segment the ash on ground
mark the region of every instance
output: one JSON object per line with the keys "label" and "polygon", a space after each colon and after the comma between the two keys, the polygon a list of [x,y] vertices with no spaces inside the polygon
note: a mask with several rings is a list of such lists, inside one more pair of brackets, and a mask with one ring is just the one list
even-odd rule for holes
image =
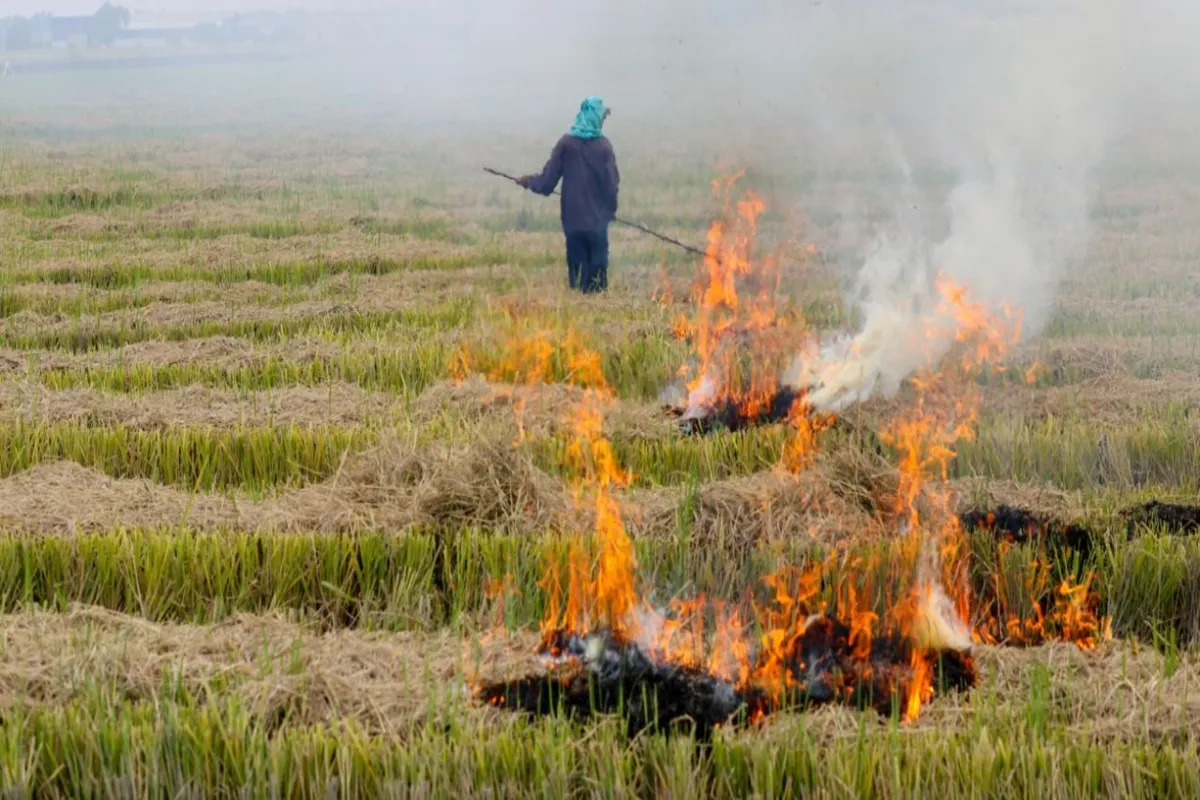
{"label": "ash on ground", "polygon": [[699,739],[709,739],[715,727],[731,719],[745,704],[733,684],[700,671],[651,659],[637,644],[619,642],[605,632],[585,637],[559,632],[552,647],[554,662],[547,673],[481,686],[477,697],[495,707],[521,711],[535,715],[546,715],[560,712],[583,720],[596,714],[617,713],[624,717],[630,737],[646,729],[665,731],[686,727]]}
{"label": "ash on ground", "polygon": [[786,422],[792,412],[794,405],[804,399],[805,392],[781,386],[769,398],[755,399],[732,397],[720,397],[709,403],[688,404],[688,397],[680,390],[665,392],[662,397],[664,412],[676,419],[680,432],[686,435],[703,435],[718,431],[734,432],[757,427]]}
{"label": "ash on ground", "polygon": [[1078,553],[1086,560],[1093,551],[1093,532],[1078,524],[1066,522],[1028,509],[1002,504],[990,509],[973,508],[959,514],[959,520],[965,530],[988,530],[1008,541],[1018,544],[1033,543],[1047,545],[1065,546]]}
{"label": "ash on ground", "polygon": [[563,713],[581,720],[601,713],[622,715],[630,736],[645,730],[664,732],[681,729],[691,731],[698,740],[707,740],[718,726],[744,719],[756,720],[783,709],[800,710],[833,703],[873,709],[885,717],[904,712],[905,698],[917,681],[926,681],[936,690],[968,691],[978,680],[973,660],[969,650],[920,650],[904,637],[893,635],[874,636],[865,652],[849,626],[827,614],[812,618],[786,652],[783,666],[787,673],[782,692],[752,684],[742,687],[702,670],[659,659],[636,644],[617,640],[608,631],[582,636],[558,630],[548,637],[541,652],[549,661],[547,672],[478,686],[476,698],[492,706],[537,715]]}

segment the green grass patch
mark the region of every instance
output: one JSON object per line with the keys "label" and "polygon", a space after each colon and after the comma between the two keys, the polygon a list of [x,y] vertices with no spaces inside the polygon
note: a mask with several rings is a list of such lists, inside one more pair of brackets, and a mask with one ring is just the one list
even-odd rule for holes
{"label": "green grass patch", "polygon": [[78,353],[113,348],[149,340],[177,341],[218,336],[229,336],[259,342],[274,342],[301,336],[346,337],[358,334],[378,334],[388,327],[406,326],[427,333],[446,331],[460,327],[473,318],[475,301],[469,297],[438,304],[392,311],[364,312],[350,311],[294,317],[284,315],[270,319],[222,321],[218,320],[202,320],[173,325],[142,325],[136,320],[121,320],[116,326],[80,320],[71,326],[28,332],[12,332],[6,336],[6,345],[15,349],[55,349]]}
{"label": "green grass patch", "polygon": [[73,297],[65,298],[42,295],[30,295],[8,288],[0,288],[0,320],[9,317],[21,311],[27,311],[48,316],[59,314],[78,317],[87,314],[101,314],[110,312],[143,308],[157,302],[157,298],[126,291],[105,293],[98,295],[81,294]]}
{"label": "green grass patch", "polygon": [[74,213],[107,211],[118,208],[151,208],[162,200],[156,194],[135,183],[110,186],[96,189],[84,186],[65,187],[42,191],[23,191],[0,193],[0,208],[18,211],[32,218],[52,218]]}
{"label": "green grass patch", "polygon": [[[484,588],[490,580],[510,579],[517,593],[505,602],[506,623],[514,628],[536,624],[544,612],[539,582],[550,559],[561,552],[562,540],[555,536],[508,535],[472,530],[416,530],[405,533],[311,534],[231,532],[204,534],[170,530],[116,531],[70,537],[0,537],[0,612],[31,606],[63,609],[73,603],[96,605],[162,622],[210,623],[238,613],[290,612],[323,626],[397,630],[430,630],[474,620],[491,605]],[[674,541],[656,540],[637,542],[640,565],[668,594],[689,586],[732,593],[734,585],[767,574],[781,564],[779,551],[763,551],[737,565],[717,564],[711,552],[691,552]]]}
{"label": "green grass patch", "polygon": [[[31,606],[64,609],[74,603],[95,605],[161,622],[210,623],[236,613],[289,612],[326,627],[424,631],[476,622],[496,610],[484,587],[494,582],[507,581],[512,591],[504,605],[504,623],[512,629],[536,625],[544,613],[541,582],[547,566],[564,558],[565,539],[555,534],[504,534],[473,529],[430,528],[398,533],[317,534],[116,530],[70,537],[11,536],[0,539],[0,612]],[[1200,606],[1195,602],[1200,545],[1136,541],[1114,545],[1116,538],[1101,532],[1098,548],[1109,548],[1086,564],[1055,550],[1043,586],[1051,592],[1065,576],[1075,580],[1094,569],[1103,612],[1112,612],[1114,633],[1153,642],[1164,635],[1185,646],[1200,633]],[[802,567],[826,552],[807,537],[732,549],[690,546],[685,499],[680,506],[678,529],[635,541],[638,569],[649,600],[662,606],[682,594],[736,599],[784,566]],[[1031,619],[1033,612],[1019,602],[1038,551],[1026,545],[1000,551],[991,537],[972,536],[972,584],[978,596],[990,593],[999,574],[1012,586],[1004,612]],[[844,574],[861,598],[882,615],[886,610],[885,586],[894,594],[904,576],[891,569],[886,543],[861,543],[852,554],[871,566]],[[832,608],[837,606],[835,571],[820,591]]]}
{"label": "green grass patch", "polygon": [[1177,405],[1157,417],[1133,417],[1122,426],[1098,425],[1088,419],[1047,418],[1038,422],[990,420],[982,424],[975,440],[956,444],[957,457],[952,466],[955,476],[981,475],[1037,483],[1048,481],[1065,489],[1086,489],[1102,487],[1126,488],[1165,486],[1190,490],[1200,486],[1200,439],[1189,411]]}
{"label": "green grass patch", "polygon": [[[398,321],[393,314],[391,325],[410,327],[392,332],[385,328],[372,328],[368,321],[321,326],[329,317],[293,321],[284,326],[295,337],[334,337],[348,348],[342,355],[301,358],[267,352],[243,365],[218,365],[202,363],[141,364],[65,365],[42,368],[37,352],[27,355],[26,373],[51,389],[88,387],[116,391],[139,391],[174,388],[195,384],[231,389],[260,390],[292,385],[317,386],[332,381],[355,383],[368,389],[416,395],[437,381],[450,378],[450,361],[459,346],[444,338],[423,339],[416,311]],[[617,393],[624,398],[654,403],[682,357],[681,351],[667,340],[648,337],[607,343],[600,349],[602,368]],[[260,324],[243,327],[251,340],[267,345],[285,335]],[[456,312],[449,308],[440,317],[434,309],[426,312],[433,331],[453,324]],[[567,367],[555,367],[566,375]]]}
{"label": "green grass patch", "polygon": [[403,271],[452,270],[482,266],[516,265],[526,267],[544,266],[557,262],[558,258],[532,251],[520,251],[495,248],[480,248],[467,253],[397,257],[368,255],[360,258],[332,259],[317,257],[307,261],[261,264],[232,264],[217,266],[195,266],[179,265],[167,267],[132,264],[60,267],[48,269],[13,269],[0,273],[0,285],[21,285],[38,283],[80,285],[107,290],[136,287],[145,282],[174,282],[193,281],[224,285],[253,281],[284,287],[312,286],[339,275],[362,275],[381,276]]}
{"label": "green grass patch", "polygon": [[346,452],[363,449],[375,441],[377,433],[367,428],[344,429],[328,426],[302,427],[297,426],[229,429],[176,428],[143,430],[119,426],[94,428],[76,423],[42,424],[18,421],[0,424],[0,476],[9,476],[37,465],[60,460],[70,460],[117,478],[142,478],[191,490],[241,490],[257,493],[323,480],[336,470]]}
{"label": "green grass patch", "polygon": [[[747,475],[769,469],[780,463],[787,432],[783,426],[771,426],[732,433],[722,432],[703,436],[654,439],[623,439],[618,437],[613,440],[614,453],[622,467],[633,472],[635,486],[659,486],[682,485],[695,480],[706,481]],[[538,466],[551,473],[562,473],[571,441],[567,435],[548,438],[531,439],[525,445]]]}
{"label": "green grass patch", "polygon": [[194,796],[299,797],[762,797],[839,796],[920,797],[1191,797],[1200,792],[1200,760],[1195,739],[1182,731],[1174,741],[1132,732],[1109,742],[1080,736],[1059,723],[1038,727],[1008,707],[987,706],[960,729],[907,731],[860,717],[858,732],[833,738],[810,731],[801,717],[786,720],[771,733],[720,731],[710,747],[699,747],[687,737],[644,736],[629,742],[613,724],[582,726],[559,720],[487,719],[464,711],[461,700],[431,698],[432,714],[405,736],[371,735],[351,719],[337,725],[313,725],[289,719],[269,719],[235,698],[206,701],[164,678],[163,692],[151,698],[128,702],[98,688],[63,707],[15,711],[0,722],[0,784],[13,796],[66,797],[95,796],[168,797]]}
{"label": "green grass patch", "polygon": [[382,349],[370,352],[348,352],[341,356],[304,359],[266,355],[258,363],[242,366],[223,366],[191,362],[162,365],[133,364],[60,370],[40,370],[36,358],[30,358],[30,370],[42,384],[52,389],[90,388],[122,392],[137,392],[178,388],[193,385],[248,391],[267,390],[292,386],[321,386],[333,382],[353,383],[371,390],[393,392],[410,397],[418,394],[446,373],[448,361],[454,348],[445,343],[433,342],[416,347],[397,347],[391,350]]}
{"label": "green grass patch", "polygon": [[1109,576],[1106,594],[1115,629],[1157,645],[1186,645],[1200,641],[1200,540],[1150,534],[1109,550],[1104,554],[1103,573]]}

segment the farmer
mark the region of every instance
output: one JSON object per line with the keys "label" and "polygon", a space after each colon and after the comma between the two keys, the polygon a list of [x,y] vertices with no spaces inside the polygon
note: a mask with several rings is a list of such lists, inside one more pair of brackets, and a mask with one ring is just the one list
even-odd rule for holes
{"label": "farmer", "polygon": [[600,97],[592,96],[584,100],[569,132],[557,142],[540,175],[520,177],[519,184],[541,195],[550,195],[562,179],[561,220],[566,241],[569,286],[588,294],[607,290],[608,244],[607,230],[617,211],[619,175],[613,148],[602,132],[603,123],[610,113]]}

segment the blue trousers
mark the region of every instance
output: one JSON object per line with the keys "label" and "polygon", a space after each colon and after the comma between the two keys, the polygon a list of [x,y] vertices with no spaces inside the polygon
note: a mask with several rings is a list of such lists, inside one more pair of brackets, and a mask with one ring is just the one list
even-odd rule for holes
{"label": "blue trousers", "polygon": [[578,289],[584,293],[604,292],[607,288],[608,244],[607,229],[596,231],[566,232],[567,261],[569,285],[573,289]]}

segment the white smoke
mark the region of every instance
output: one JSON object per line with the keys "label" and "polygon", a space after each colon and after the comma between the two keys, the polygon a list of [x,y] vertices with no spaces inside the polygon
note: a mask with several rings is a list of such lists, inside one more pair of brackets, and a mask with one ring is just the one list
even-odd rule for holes
{"label": "white smoke", "polygon": [[[792,387],[810,389],[809,399],[817,409],[835,411],[875,394],[891,396],[911,373],[942,358],[954,343],[959,324],[954,314],[940,305],[933,281],[939,272],[968,289],[969,297],[998,314],[1004,306],[1020,309],[1025,335],[1036,333],[1046,320],[1066,263],[1086,242],[1090,180],[1114,128],[1112,115],[1121,92],[1118,70],[1124,50],[1119,34],[1132,6],[1061,3],[1061,12],[1020,15],[1008,22],[982,26],[937,27],[926,39],[895,41],[896,34],[878,33],[872,41],[893,56],[882,59],[890,72],[872,93],[882,142],[901,180],[891,224],[876,234],[853,284],[850,300],[857,305],[864,323],[858,332],[806,345],[782,379]],[[958,181],[929,214],[912,180],[909,157],[952,171]],[[945,54],[943,58],[921,59],[922,69],[908,69],[893,55],[898,48]],[[931,229],[930,217],[942,220],[943,233]]]}
{"label": "white smoke", "polygon": [[951,232],[940,242],[930,242],[911,230],[877,238],[856,278],[853,295],[865,323],[855,335],[839,335],[825,341],[819,348],[812,343],[797,355],[782,381],[789,386],[810,389],[809,400],[815,409],[836,412],[875,394],[893,396],[904,379],[922,367],[936,363],[952,347],[960,331],[960,320],[935,289],[934,280],[941,271],[971,291],[971,298],[990,302],[991,310],[1000,315],[1002,304],[1015,303],[1038,324],[1044,317],[1052,291],[1050,280],[1060,264],[1052,255],[1040,261],[1035,256],[1031,224],[1022,218],[1022,204],[1013,170],[999,167],[988,179],[960,184],[947,198]]}

